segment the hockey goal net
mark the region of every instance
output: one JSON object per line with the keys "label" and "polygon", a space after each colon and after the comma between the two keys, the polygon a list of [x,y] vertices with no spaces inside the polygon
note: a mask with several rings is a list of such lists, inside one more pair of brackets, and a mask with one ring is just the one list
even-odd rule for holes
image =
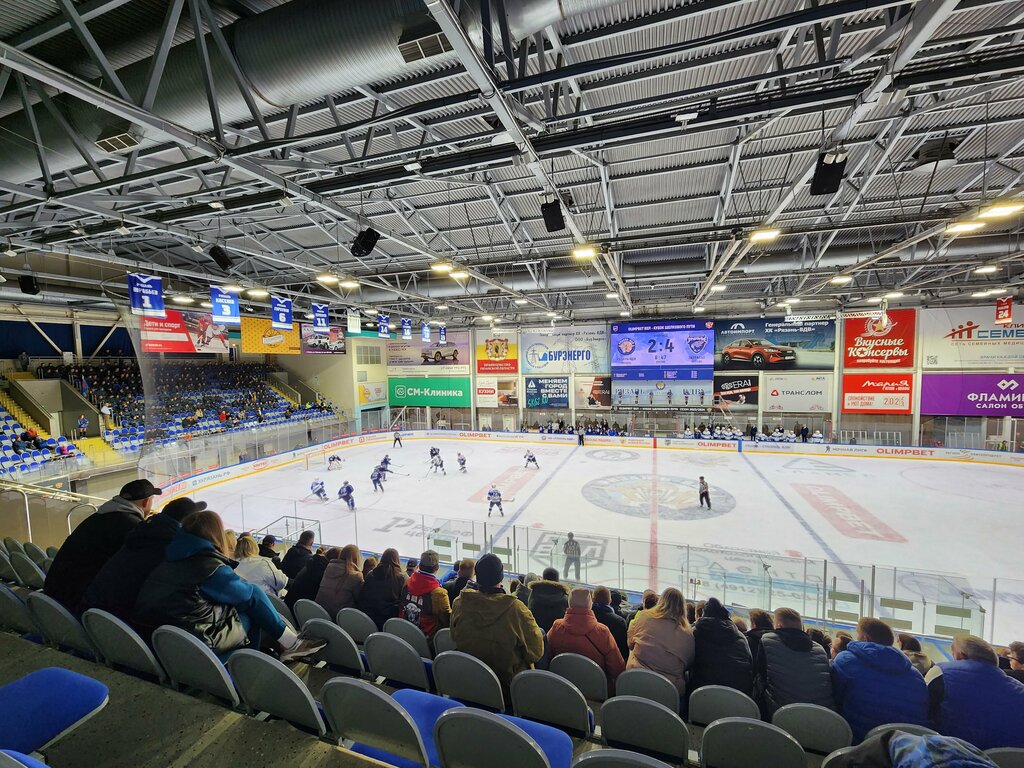
{"label": "hockey goal net", "polygon": [[327,471],[329,455],[340,454],[337,450],[333,452],[323,449],[317,449],[306,454],[304,458],[304,469],[307,471],[322,472]]}

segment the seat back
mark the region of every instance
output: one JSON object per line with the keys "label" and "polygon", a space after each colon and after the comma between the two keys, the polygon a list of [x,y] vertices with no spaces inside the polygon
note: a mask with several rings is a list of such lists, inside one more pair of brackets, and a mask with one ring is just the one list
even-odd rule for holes
{"label": "seat back", "polygon": [[367,638],[364,648],[370,670],[373,675],[383,677],[393,682],[427,691],[432,690],[421,656],[409,643],[397,636],[389,633],[375,632]]}
{"label": "seat back", "polygon": [[166,681],[166,675],[150,649],[134,630],[124,622],[112,614],[96,609],[89,609],[82,615],[82,624],[102,658],[111,666],[118,666],[153,677],[161,682]]}
{"label": "seat back", "polygon": [[991,760],[1000,768],[1024,768],[1024,749],[1020,748],[994,748],[986,751],[985,755]]}
{"label": "seat back", "polygon": [[331,732],[339,741],[351,741],[370,746],[418,763],[423,766],[429,766],[429,760],[424,742],[411,716],[387,694],[365,681],[346,678],[332,678],[322,687],[320,698]]}
{"label": "seat back", "polygon": [[823,706],[803,703],[782,706],[778,709],[772,719],[772,724],[781,728],[794,737],[807,752],[823,756],[852,744],[853,736],[851,728],[845,719],[837,713]]}
{"label": "seat back", "polygon": [[820,768],[827,768],[827,766],[835,764],[842,760],[845,756],[857,747],[849,746],[835,751],[826,757],[821,763]]}
{"label": "seat back", "polygon": [[390,618],[384,624],[383,629],[385,633],[393,634],[403,639],[411,645],[421,657],[429,659],[433,657],[427,638],[419,627],[404,619],[398,618]]}
{"label": "seat back", "polygon": [[444,652],[457,650],[456,646],[452,638],[450,628],[446,628],[438,629],[433,638],[433,644],[436,656]]}
{"label": "seat back", "polygon": [[193,635],[177,627],[162,626],[153,631],[152,642],[156,655],[174,686],[184,686],[202,691],[230,703],[232,707],[238,707],[240,702],[236,689],[224,666],[209,647]]}
{"label": "seat back", "polygon": [[0,581],[6,582],[14,584],[19,584],[20,580],[17,573],[14,569],[7,554],[0,552]]}
{"label": "seat back", "polygon": [[293,606],[293,612],[299,628],[303,627],[306,621],[315,618],[330,620],[330,615],[324,608],[314,601],[304,598],[295,602]]}
{"label": "seat back", "polygon": [[569,681],[549,671],[539,670],[527,670],[516,675],[511,681],[510,694],[514,713],[518,716],[558,727],[580,737],[588,737],[592,731],[590,710],[582,693]]}
{"label": "seat back", "polygon": [[344,672],[358,677],[366,674],[366,668],[357,646],[350,636],[342,629],[332,622],[326,620],[313,618],[309,620],[302,629],[307,636],[326,640],[328,645],[317,654],[316,659]]}
{"label": "seat back", "polygon": [[47,558],[47,553],[32,542],[27,542],[23,544],[25,554],[39,567],[43,569],[43,564]]}
{"label": "seat back", "polygon": [[638,753],[615,749],[603,749],[586,753],[574,762],[572,768],[670,768],[667,764],[654,758]]}
{"label": "seat back", "polygon": [[3,537],[3,543],[9,555],[18,552],[24,553],[24,548],[21,542],[10,537]]}
{"label": "seat back", "polygon": [[587,700],[594,701],[605,701],[608,697],[608,688],[607,679],[601,667],[592,660],[579,654],[571,653],[561,653],[551,659],[548,670],[570,681],[578,688]]}
{"label": "seat back", "polygon": [[718,685],[710,685],[699,688],[692,693],[689,700],[689,722],[702,727],[722,718],[743,718],[760,719],[760,712],[758,706],[749,696],[735,689]]}
{"label": "seat back", "polygon": [[46,553],[47,557],[51,559],[51,560],[55,558],[59,550],[57,546],[50,546],[46,548]]}
{"label": "seat back", "polygon": [[442,768],[478,768],[482,765],[481,756],[486,756],[485,762],[488,768],[551,768],[549,761],[537,742],[524,731],[496,714],[470,708],[459,708],[446,711],[438,718],[434,727],[435,743]]}
{"label": "seat back", "polygon": [[650,670],[642,669],[631,669],[625,671],[617,678],[615,687],[616,695],[627,695],[647,699],[661,704],[674,712],[679,713],[679,698],[678,689],[668,678],[661,674]]}
{"label": "seat back", "polygon": [[616,696],[606,701],[601,709],[602,739],[608,746],[640,752],[655,758],[672,763],[684,763],[688,760],[689,744],[689,732],[679,715],[661,704],[635,696]]}
{"label": "seat back", "polygon": [[289,625],[293,629],[297,630],[300,628],[294,615],[291,609],[280,597],[268,593],[268,598],[277,612]]}
{"label": "seat back", "polygon": [[753,765],[770,765],[774,768],[806,768],[807,758],[799,743],[791,736],[780,728],[757,720],[740,717],[724,717],[708,725],[703,734],[700,758],[701,768],[747,768]]}
{"label": "seat back", "polygon": [[874,727],[865,735],[864,740],[881,733],[891,730],[899,730],[914,735],[939,735],[936,731],[928,727],[916,724],[906,723],[888,723]]}
{"label": "seat back", "polygon": [[293,672],[281,662],[263,653],[249,649],[241,649],[233,653],[228,661],[227,666],[244,703],[251,714],[262,712],[286,721],[297,727],[323,737],[326,733],[326,726],[313,698],[305,686]]}
{"label": "seat back", "polygon": [[99,657],[97,651],[81,624],[70,612],[54,599],[41,592],[33,592],[28,596],[27,603],[33,619],[48,643],[59,648],[68,648],[95,658]]}
{"label": "seat back", "polygon": [[480,660],[468,654],[456,651],[446,651],[441,653],[434,659],[433,672],[436,686],[439,693],[461,701],[499,711],[503,711],[505,706],[500,682],[494,672]]}
{"label": "seat back", "polygon": [[354,608],[342,608],[336,616],[336,623],[349,634],[358,645],[363,645],[369,636],[379,631],[373,620],[366,613]]}
{"label": "seat back", "polygon": [[20,584],[27,588],[40,591],[43,587],[45,579],[45,575],[41,568],[37,565],[23,552],[19,551],[15,551],[10,556],[11,565],[16,573]]}
{"label": "seat back", "polygon": [[4,585],[0,585],[0,629],[5,629],[19,633],[35,633],[39,631],[26,604],[15,592]]}

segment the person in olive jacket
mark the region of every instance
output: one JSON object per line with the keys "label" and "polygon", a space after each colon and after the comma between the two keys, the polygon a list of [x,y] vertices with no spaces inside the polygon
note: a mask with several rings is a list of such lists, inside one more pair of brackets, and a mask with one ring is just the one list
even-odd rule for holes
{"label": "person in olive jacket", "polygon": [[690,692],[705,685],[721,685],[735,689],[752,696],[753,680],[752,661],[748,641],[731,620],[728,610],[713,596],[705,604],[702,615],[698,618],[693,627],[695,647],[695,659],[691,670]]}

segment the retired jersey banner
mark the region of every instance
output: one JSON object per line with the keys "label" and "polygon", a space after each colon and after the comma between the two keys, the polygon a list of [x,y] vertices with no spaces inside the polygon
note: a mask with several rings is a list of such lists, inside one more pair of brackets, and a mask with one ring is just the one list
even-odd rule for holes
{"label": "retired jersey banner", "polygon": [[421,341],[428,343],[431,341],[431,335],[430,326],[428,322],[424,321],[421,324]]}
{"label": "retired jersey banner", "polygon": [[439,344],[443,345],[447,345],[447,333],[446,326],[443,325],[439,327],[438,338],[439,336]]}
{"label": "retired jersey banner", "polygon": [[765,374],[762,392],[764,410],[770,412],[799,413],[820,413],[832,411],[832,374]]}
{"label": "retired jersey banner", "polygon": [[608,328],[603,323],[527,331],[520,334],[520,345],[522,361],[522,372],[528,374],[611,373]]}
{"label": "retired jersey banner", "polygon": [[294,327],[289,331],[273,329],[271,320],[264,318],[243,317],[241,324],[241,352],[249,354],[277,354],[294,355],[301,354],[301,339],[299,329]]}
{"label": "retired jersey banner", "polygon": [[844,367],[849,368],[859,367],[890,368],[913,367],[914,363],[916,328],[916,311],[912,309],[898,309],[885,312],[861,313],[845,316],[844,323],[845,350],[844,357]]}
{"label": "retired jersey banner", "polygon": [[419,340],[390,339],[387,343],[387,368],[390,376],[430,375],[443,376],[467,376],[471,374],[470,364],[471,352],[469,331],[454,331],[449,336],[446,342],[425,343]]}
{"label": "retired jersey banner", "polygon": [[162,285],[162,278],[143,274],[128,274],[128,287],[131,311],[133,315],[155,318],[166,318]]}
{"label": "retired jersey banner", "polygon": [[348,311],[346,314],[346,329],[349,334],[357,334],[361,332],[361,317],[358,312]]}
{"label": "retired jersey banner", "polygon": [[498,332],[482,330],[478,330],[474,332],[476,354],[476,370],[477,374],[518,373],[519,369],[518,360],[519,356],[518,335],[517,331],[506,331]]}
{"label": "retired jersey banner", "polygon": [[412,320],[407,318],[401,318],[401,338],[404,340],[412,340]]}
{"label": "retired jersey banner", "polygon": [[175,310],[167,310],[165,318],[155,318],[145,317],[141,319],[140,335],[142,351],[154,353],[182,353],[186,354],[201,353],[217,353],[226,354],[228,350],[228,332],[226,326],[217,322],[209,312],[183,312]]}
{"label": "retired jersey banner", "polygon": [[842,378],[842,413],[897,414],[911,414],[913,406],[913,373],[872,373],[870,374],[845,374]]}
{"label": "retired jersey banner", "polygon": [[390,338],[390,331],[389,326],[390,320],[390,316],[386,314],[378,313],[377,317],[378,337],[386,339]]}
{"label": "retired jersey banner", "polygon": [[976,307],[945,309],[927,309],[920,312],[920,331],[924,368],[968,369],[982,367],[1004,367],[1024,365],[1024,322],[996,324],[991,305],[980,305]]}
{"label": "retired jersey banner", "polygon": [[237,295],[216,286],[210,286],[210,299],[213,306],[211,313],[218,324],[240,326],[240,316],[239,299]]}
{"label": "retired jersey banner", "polygon": [[1006,296],[997,299],[995,310],[996,314],[994,323],[997,325],[1005,325],[1013,322],[1013,300],[1011,296]]}
{"label": "retired jersey banner", "polygon": [[330,332],[329,311],[329,306],[326,304],[312,303],[311,307],[312,311],[313,319],[312,327],[314,332],[318,334],[327,334]]}
{"label": "retired jersey banner", "polygon": [[271,305],[272,327],[277,330],[289,331],[293,330],[292,309],[292,299],[286,298],[271,296]]}

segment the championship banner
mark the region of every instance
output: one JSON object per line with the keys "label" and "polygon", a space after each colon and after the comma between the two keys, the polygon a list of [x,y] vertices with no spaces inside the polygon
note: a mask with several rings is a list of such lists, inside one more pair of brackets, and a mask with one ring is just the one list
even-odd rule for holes
{"label": "championship banner", "polygon": [[390,339],[390,331],[389,327],[390,319],[389,315],[377,313],[378,338]]}
{"label": "championship banner", "polygon": [[269,319],[263,318],[241,317],[241,349],[242,353],[261,354],[275,354],[296,355],[301,353],[301,344],[300,329],[294,328],[289,331],[276,330]]}
{"label": "championship banner", "polygon": [[[996,324],[990,305],[965,308],[920,310],[919,315],[923,368],[967,369],[988,367],[999,368],[1024,365],[1024,323]],[[1011,317],[1014,308],[1010,306]]]}
{"label": "championship banner", "polygon": [[326,333],[318,332],[313,324],[301,323],[300,329],[301,354],[346,354],[346,343],[344,331],[340,327],[328,326]]}
{"label": "championship banner", "polygon": [[348,334],[357,334],[361,332],[361,317],[358,312],[348,311],[346,314],[346,329]]}
{"label": "championship banner", "polygon": [[520,344],[522,363],[522,372],[528,374],[560,374],[577,373],[604,374],[611,373],[608,329],[604,324],[589,324],[538,331],[525,331],[520,334]]}
{"label": "championship banner", "polygon": [[312,328],[314,333],[321,334],[326,334],[330,332],[329,311],[329,306],[326,304],[312,303],[311,307],[313,318]]}
{"label": "championship banner", "polygon": [[431,335],[430,326],[428,322],[424,321],[421,324],[421,341],[428,343],[431,341]]}
{"label": "championship banner", "polygon": [[284,298],[271,296],[271,303],[272,325],[273,329],[285,331],[289,331],[293,330],[292,312],[292,300],[289,298]]}
{"label": "championship banner", "polygon": [[1024,417],[1024,374],[977,374],[944,373],[940,374],[924,374],[922,378],[921,403],[920,410],[922,415],[1016,417]]}
{"label": "championship banner", "polygon": [[525,408],[569,408],[569,382],[568,377],[525,377]]}
{"label": "championship banner", "polygon": [[517,331],[503,331],[499,333],[488,330],[476,330],[474,334],[476,354],[476,373],[481,374],[494,374],[498,373],[513,374],[518,373],[519,369],[518,359],[519,355],[518,335]]}
{"label": "championship banner", "polygon": [[401,318],[401,338],[404,340],[412,340],[412,320],[407,318]]}
{"label": "championship banner", "polygon": [[583,376],[577,375],[574,380],[574,404],[576,410],[581,410],[607,408],[611,406],[611,378],[607,376]]}
{"label": "championship banner", "polygon": [[240,316],[239,299],[237,295],[216,286],[210,286],[210,299],[213,306],[211,313],[217,323],[225,325],[240,325]]}
{"label": "championship banner", "polygon": [[913,375],[909,373],[902,374],[892,373],[874,373],[870,374],[845,374],[842,379],[842,413],[911,414],[913,403]]}
{"label": "championship banner", "polygon": [[212,354],[217,353],[228,354],[228,332],[225,325],[216,323],[209,312],[183,312],[175,310],[167,310],[164,318],[142,317],[140,331],[141,348],[143,352],[157,353]]}
{"label": "championship banner", "polygon": [[1011,296],[1006,296],[997,299],[995,308],[996,314],[994,323],[997,325],[1006,325],[1013,322],[1013,300]]}
{"label": "championship banner", "polygon": [[760,392],[758,374],[745,375],[714,375],[714,394],[713,401],[715,409],[723,412],[748,414],[757,412]]}
{"label": "championship banner", "polygon": [[129,273],[128,278],[128,290],[132,315],[155,318],[166,318],[162,285],[162,278],[155,276],[133,273]]}
{"label": "championship banner", "polygon": [[762,395],[765,411],[772,412],[811,413],[832,411],[832,384],[833,376],[829,374],[765,374]]}
{"label": "championship banner", "polygon": [[844,320],[844,336],[845,340],[844,367],[849,368],[863,367],[882,368],[914,367],[916,325],[916,311],[912,309],[897,309],[884,312],[859,313],[855,315],[847,315]]}
{"label": "championship banner", "polygon": [[722,371],[776,369],[832,371],[834,367],[836,346],[836,324],[833,315],[795,315],[778,318],[744,318],[715,321],[715,368]]}
{"label": "championship banner", "polygon": [[470,364],[471,352],[469,331],[457,331],[451,333],[446,342],[425,343],[419,340],[390,339],[387,343],[387,366],[389,376],[435,375],[440,376],[468,376],[471,372]]}

